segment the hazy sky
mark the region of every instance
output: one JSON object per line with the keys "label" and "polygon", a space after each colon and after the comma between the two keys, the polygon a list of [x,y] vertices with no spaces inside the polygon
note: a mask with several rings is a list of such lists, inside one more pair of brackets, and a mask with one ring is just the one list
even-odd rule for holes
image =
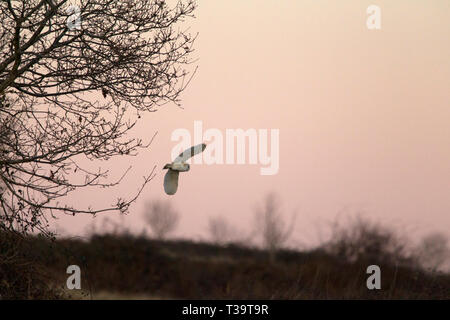
{"label": "hazy sky", "polygon": [[[208,217],[222,214],[233,224],[249,230],[255,205],[261,202],[268,191],[279,193],[287,214],[297,209],[296,241],[308,242],[317,239],[317,227],[332,219],[340,212],[364,211],[367,216],[417,232],[450,231],[450,0],[346,1],[318,0],[275,1],[271,0],[216,0],[199,2],[195,20],[188,21],[191,32],[200,32],[195,46],[198,70],[190,85],[181,97],[184,110],[170,104],[144,117],[134,134],[148,138],[159,131],[151,148],[135,158],[125,158],[100,165],[112,169],[113,176],[118,177],[130,164],[134,168],[121,187],[111,190],[86,190],[73,195],[70,199],[80,205],[95,204],[99,206],[112,203],[117,195],[132,195],[145,175],[157,164],[157,175],[128,215],[120,219],[113,213],[105,215],[139,232],[143,228],[142,213],[146,199],[169,199],[180,212],[181,218],[176,236],[205,237]],[[170,160],[171,149],[178,143],[170,140],[173,129],[184,128],[193,131],[194,120],[202,120],[204,129],[217,128],[225,134],[225,129],[280,129],[280,168],[277,175],[260,176],[260,165],[192,165],[190,172],[180,175],[179,189],[175,196],[166,196],[162,186],[164,164]],[[74,217],[63,216],[57,223],[59,232],[82,236],[95,219],[85,216]],[[366,9],[371,3],[381,7],[381,30],[368,30]],[[100,227],[102,218],[96,217],[95,224]]]}

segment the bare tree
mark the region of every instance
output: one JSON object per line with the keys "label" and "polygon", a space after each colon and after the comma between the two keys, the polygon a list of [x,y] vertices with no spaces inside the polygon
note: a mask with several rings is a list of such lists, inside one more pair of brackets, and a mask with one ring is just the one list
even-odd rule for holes
{"label": "bare tree", "polygon": [[424,237],[421,242],[418,248],[418,258],[421,264],[426,268],[432,271],[436,271],[445,264],[450,255],[450,249],[448,246],[448,238],[444,234],[438,233],[433,233]]}
{"label": "bare tree", "polygon": [[282,213],[280,201],[275,193],[271,193],[266,196],[264,204],[262,207],[257,209],[255,215],[257,230],[260,232],[264,246],[268,252],[271,261],[275,260],[276,252],[284,245],[291,235],[293,231],[295,223],[295,214],[293,214],[291,222],[287,225]]}
{"label": "bare tree", "polygon": [[170,202],[157,200],[158,201],[148,202],[144,214],[144,218],[151,228],[153,233],[157,239],[161,240],[163,239],[176,228],[179,220],[179,216],[178,212],[173,209]]}
{"label": "bare tree", "polygon": [[[190,80],[187,69],[195,38],[179,24],[192,15],[196,5],[194,0],[179,0],[173,7],[160,0],[81,0],[78,8],[70,7],[68,0],[7,0],[0,2],[0,185],[0,228],[25,232],[36,229],[43,232],[47,231],[47,217],[58,212],[69,214],[85,213],[92,214],[114,210],[125,213],[153,176],[153,170],[148,174],[134,196],[127,199],[120,198],[109,208],[76,208],[63,203],[61,198],[78,189],[86,187],[115,187],[123,177],[110,182],[108,170],[93,170],[85,166],[83,160],[107,160],[121,155],[135,156],[141,148],[147,148],[153,139],[146,142],[129,135],[143,112],[155,111],[157,106],[172,102],[179,104],[179,96]],[[95,93],[103,93],[101,100],[95,99]]]}
{"label": "bare tree", "polygon": [[232,232],[233,234],[232,228],[224,217],[220,216],[216,216],[214,217],[210,217],[208,221],[208,229],[212,242],[217,245],[222,245],[232,240]]}

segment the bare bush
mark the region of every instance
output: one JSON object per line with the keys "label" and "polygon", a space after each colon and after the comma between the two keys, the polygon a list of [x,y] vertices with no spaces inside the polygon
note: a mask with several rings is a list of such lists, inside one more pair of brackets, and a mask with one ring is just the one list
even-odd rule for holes
{"label": "bare bush", "polygon": [[372,263],[381,263],[411,265],[415,264],[407,239],[403,238],[395,231],[391,228],[371,221],[360,216],[351,217],[348,224],[340,225],[336,222],[333,224],[332,229],[331,239],[324,245],[327,251],[346,261],[352,262],[359,261],[369,261]]}
{"label": "bare bush", "polygon": [[149,225],[155,237],[160,240],[166,238],[168,234],[174,231],[177,226],[179,219],[179,215],[177,211],[173,209],[170,202],[166,201],[156,200],[158,201],[149,202],[147,203],[144,214],[144,218]]}
{"label": "bare bush", "polygon": [[420,264],[425,268],[432,271],[435,271],[441,268],[446,263],[449,258],[450,254],[450,249],[448,245],[448,238],[444,234],[438,233],[433,233],[424,237],[421,242],[417,249],[417,253]]}
{"label": "bare bush", "polygon": [[264,248],[269,252],[270,261],[275,261],[276,252],[284,245],[291,235],[293,231],[295,223],[295,214],[292,215],[292,219],[288,225],[283,216],[280,202],[276,194],[271,193],[266,196],[263,206],[257,209],[255,214],[256,226],[257,232],[261,235]]}
{"label": "bare bush", "polygon": [[31,240],[24,237],[20,234],[12,232],[0,230],[0,300],[21,299],[61,299],[63,296],[59,289],[52,285],[51,276],[45,272],[46,267],[36,260],[25,257],[25,252],[31,251],[33,247]]}

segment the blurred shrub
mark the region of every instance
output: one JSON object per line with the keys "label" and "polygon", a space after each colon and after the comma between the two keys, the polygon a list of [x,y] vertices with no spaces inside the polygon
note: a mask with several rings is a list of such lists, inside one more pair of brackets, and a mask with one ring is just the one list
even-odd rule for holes
{"label": "blurred shrub", "polygon": [[58,291],[52,285],[51,278],[47,271],[45,266],[38,262],[28,258],[27,253],[31,251],[29,239],[21,235],[9,232],[0,232],[0,299],[57,299],[61,297]]}
{"label": "blurred shrub", "polygon": [[417,258],[422,266],[426,269],[432,271],[436,271],[443,267],[448,260],[450,255],[450,249],[448,245],[448,238],[444,234],[438,233],[433,233],[424,237],[419,245],[417,249]]}
{"label": "blurred shrub", "polygon": [[371,221],[360,216],[351,217],[349,223],[342,225],[336,222],[332,225],[332,232],[330,240],[326,243],[323,246],[327,252],[347,262],[365,262],[377,264],[403,265],[408,266],[416,266],[417,262],[407,239],[402,237],[393,229],[375,222]]}

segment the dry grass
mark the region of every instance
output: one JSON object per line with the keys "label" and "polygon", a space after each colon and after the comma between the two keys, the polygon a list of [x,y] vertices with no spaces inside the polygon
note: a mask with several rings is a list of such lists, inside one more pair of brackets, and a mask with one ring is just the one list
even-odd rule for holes
{"label": "dry grass", "polygon": [[[129,235],[112,235],[94,236],[88,241],[62,239],[54,241],[35,237],[13,248],[19,258],[8,270],[4,260],[0,265],[0,283],[7,281],[9,289],[0,289],[5,298],[25,298],[120,299],[149,299],[170,298],[193,299],[450,299],[450,274],[429,273],[419,268],[417,263],[400,249],[393,236],[389,236],[385,230],[365,227],[364,232],[343,233],[332,242],[314,250],[303,252],[285,250],[278,252],[276,262],[269,262],[267,252],[238,246],[217,246],[205,243],[197,243],[186,241],[160,241]],[[41,289],[46,280],[61,292],[67,278],[66,269],[69,264],[78,264],[82,269],[82,293],[74,291],[51,295]],[[382,290],[371,290],[366,289],[366,267],[371,264],[379,264],[382,272]],[[21,261],[28,261],[29,269],[19,269]],[[22,277],[22,283],[16,283],[19,273]],[[36,272],[36,277],[25,275]],[[31,285],[31,292],[25,289]],[[6,269],[13,273],[4,273]]]}
{"label": "dry grass", "polygon": [[9,232],[4,232],[0,234],[0,299],[57,299],[61,297],[60,293],[53,286],[53,279],[50,274],[45,271],[46,268],[37,261],[31,260],[27,255],[30,249],[29,243],[25,237]]}

